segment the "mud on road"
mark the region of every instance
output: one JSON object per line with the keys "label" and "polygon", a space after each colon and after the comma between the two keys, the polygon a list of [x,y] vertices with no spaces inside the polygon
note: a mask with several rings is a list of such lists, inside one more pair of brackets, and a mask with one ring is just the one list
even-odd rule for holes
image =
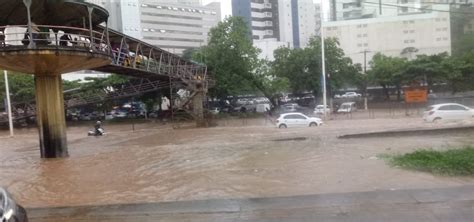
{"label": "mud on road", "polygon": [[86,137],[88,127],[68,127],[68,135],[70,158],[45,161],[39,158],[38,137],[35,129],[17,131],[17,136],[8,139],[7,132],[0,132],[0,186],[6,187],[24,207],[68,206],[155,202],[204,199],[267,197],[398,189],[429,188],[474,184],[474,178],[435,176],[425,173],[408,171],[390,167],[377,155],[409,152],[421,148],[445,149],[450,146],[469,144],[474,142],[472,135],[462,133],[442,136],[419,136],[352,139],[341,140],[336,137],[342,134],[404,128],[430,128],[442,126],[424,123],[417,119],[348,120],[329,121],[322,127],[278,129],[262,120],[230,121],[221,122],[219,127],[200,129],[187,128],[173,129],[170,125],[146,124],[137,125],[134,132],[129,125],[105,125],[108,135],[101,137]]}

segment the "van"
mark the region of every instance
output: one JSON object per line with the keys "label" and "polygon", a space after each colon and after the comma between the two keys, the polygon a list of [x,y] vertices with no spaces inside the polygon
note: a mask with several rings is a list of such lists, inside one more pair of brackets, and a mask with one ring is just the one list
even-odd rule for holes
{"label": "van", "polygon": [[345,103],[342,103],[338,110],[336,111],[339,113],[349,113],[353,112],[357,110],[356,103],[354,102],[349,102]]}

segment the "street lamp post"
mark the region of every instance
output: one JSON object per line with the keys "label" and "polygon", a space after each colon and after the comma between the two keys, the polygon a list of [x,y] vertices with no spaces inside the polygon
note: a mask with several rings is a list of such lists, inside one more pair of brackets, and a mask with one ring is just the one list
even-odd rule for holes
{"label": "street lamp post", "polygon": [[12,113],[10,97],[9,89],[8,78],[8,74],[7,70],[4,70],[5,87],[6,91],[7,105],[8,118],[9,124],[10,136],[12,137],[14,136],[13,127]]}
{"label": "street lamp post", "polygon": [[326,113],[327,105],[327,98],[326,79],[325,60],[325,47],[324,32],[323,23],[324,19],[323,10],[323,4],[324,0],[321,0],[320,2],[321,14],[320,12],[321,23],[320,27],[321,41],[321,60],[322,74],[323,94],[323,98],[324,116],[326,119],[327,115],[327,111]]}
{"label": "street lamp post", "polygon": [[[365,50],[362,52],[360,52],[364,54],[364,68],[363,66],[364,75],[367,75],[367,53],[372,51]],[[367,86],[365,87],[364,98],[364,106],[365,110],[368,110],[367,91]]]}

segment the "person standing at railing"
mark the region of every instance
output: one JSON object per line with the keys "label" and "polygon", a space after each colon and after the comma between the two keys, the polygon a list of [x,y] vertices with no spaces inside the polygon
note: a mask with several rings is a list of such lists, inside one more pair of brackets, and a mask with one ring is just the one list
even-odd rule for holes
{"label": "person standing at railing", "polygon": [[68,46],[68,42],[70,42],[72,40],[69,34],[64,34],[60,37],[60,41],[59,45],[62,46]]}
{"label": "person standing at railing", "polygon": [[[33,41],[36,42],[39,38],[39,34],[40,30],[37,25],[33,22],[31,22],[31,29]],[[28,30],[27,31],[28,33]]]}
{"label": "person standing at railing", "polygon": [[126,66],[130,66],[129,53],[130,53],[129,46],[125,40],[122,47],[122,49],[121,54],[120,52],[122,58],[121,60],[121,64]]}

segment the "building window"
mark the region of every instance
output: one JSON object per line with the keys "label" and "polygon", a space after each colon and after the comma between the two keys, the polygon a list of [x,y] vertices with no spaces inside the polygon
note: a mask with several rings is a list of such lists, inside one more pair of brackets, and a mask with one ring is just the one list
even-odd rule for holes
{"label": "building window", "polygon": [[442,21],[447,21],[447,18],[442,18]]}
{"label": "building window", "polygon": [[436,38],[436,41],[441,41],[441,38]]}
{"label": "building window", "polygon": [[410,24],[414,24],[416,22],[414,20],[410,20]]}
{"label": "building window", "polygon": [[367,27],[367,24],[364,24],[363,26],[364,28]]}
{"label": "building window", "polygon": [[359,38],[363,36],[360,34],[357,35],[358,39]]}
{"label": "building window", "polygon": [[405,33],[403,34],[408,34],[410,32],[407,30],[402,31]]}
{"label": "building window", "polygon": [[401,7],[401,12],[406,13],[408,12],[408,7]]}
{"label": "building window", "polygon": [[409,40],[404,40],[404,43],[409,43]]}
{"label": "building window", "polygon": [[410,33],[415,33],[415,30],[410,30]]}
{"label": "building window", "polygon": [[436,18],[435,21],[438,22],[442,20],[440,18]]}
{"label": "building window", "polygon": [[413,40],[410,40],[410,43],[415,43],[415,40],[411,39]]}
{"label": "building window", "polygon": [[367,47],[368,45],[368,43],[364,43],[364,46]]}
{"label": "building window", "polygon": [[358,47],[362,47],[362,44],[357,44]]}
{"label": "building window", "polygon": [[367,37],[368,35],[367,34],[363,34],[363,37]]}
{"label": "building window", "polygon": [[446,37],[444,37],[443,40],[447,41],[449,39]]}

